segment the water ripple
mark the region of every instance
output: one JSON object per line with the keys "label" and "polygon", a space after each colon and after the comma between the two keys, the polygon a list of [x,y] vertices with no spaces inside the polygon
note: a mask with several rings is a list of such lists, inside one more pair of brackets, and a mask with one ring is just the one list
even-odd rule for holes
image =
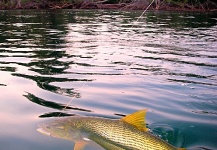
{"label": "water ripple", "polygon": [[[0,126],[5,129],[0,139],[5,139],[6,135],[13,138],[18,135],[24,139],[26,136],[37,144],[35,136],[32,132],[34,115],[43,118],[77,115],[99,116],[111,118],[116,118],[140,109],[148,108],[147,119],[148,125],[154,134],[175,145],[189,148],[193,147],[201,149],[216,149],[217,134],[209,134],[216,132],[217,88],[217,56],[216,52],[217,42],[217,19],[215,13],[192,13],[148,12],[136,23],[135,19],[142,14],[138,11],[127,12],[123,11],[81,10],[39,11],[19,10],[15,11],[1,11],[0,16],[0,71],[1,75],[0,82],[1,93],[0,98],[0,105],[3,112],[0,116],[4,120],[9,120],[12,125],[3,121]],[[18,124],[23,128],[12,134],[11,127]],[[27,135],[23,134],[26,127],[23,122],[32,122],[26,125],[31,128]],[[2,142],[7,144],[6,149],[11,145],[10,137],[8,141]]]}

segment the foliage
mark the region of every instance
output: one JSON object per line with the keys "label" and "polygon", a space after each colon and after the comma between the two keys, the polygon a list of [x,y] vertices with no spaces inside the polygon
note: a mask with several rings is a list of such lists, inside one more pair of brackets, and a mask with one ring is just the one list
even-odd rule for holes
{"label": "foliage", "polygon": [[205,10],[214,9],[212,10],[217,10],[217,1],[215,0],[164,0],[169,4],[170,4],[183,7],[194,9],[199,8]]}
{"label": "foliage", "polygon": [[[11,9],[24,8],[22,9],[29,8],[37,8],[35,9],[44,8],[54,9],[69,8],[102,8],[102,4],[119,4],[120,8],[124,6],[123,4],[125,4],[126,8],[134,9],[137,8],[142,8],[144,9],[146,7],[137,7],[142,4],[138,2],[144,2],[142,3],[146,5],[153,1],[151,0],[0,0],[0,9]],[[173,7],[177,7],[189,9],[194,10],[208,10],[212,9],[213,10],[217,10],[217,1],[215,0],[153,0],[156,2],[149,8],[155,9],[159,9],[163,8],[160,6]],[[88,7],[86,6],[92,5],[92,7]],[[113,8],[115,7],[110,7]]]}

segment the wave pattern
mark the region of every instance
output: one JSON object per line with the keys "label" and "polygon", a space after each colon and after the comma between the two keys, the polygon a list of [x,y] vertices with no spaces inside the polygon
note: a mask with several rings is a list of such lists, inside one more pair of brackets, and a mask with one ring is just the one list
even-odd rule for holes
{"label": "wave pattern", "polygon": [[[79,114],[108,117],[115,117],[115,114],[126,114],[139,109],[148,108],[151,117],[147,118],[152,128],[151,122],[155,122],[154,126],[160,129],[156,134],[164,133],[164,129],[179,133],[176,129],[184,128],[183,132],[188,135],[188,130],[192,136],[186,136],[183,143],[170,139],[171,143],[178,146],[191,146],[212,148],[217,146],[211,139],[217,139],[216,135],[208,136],[209,132],[217,123],[217,93],[217,17],[213,14],[184,13],[150,12],[146,13],[138,22],[134,22],[141,12],[97,11],[76,11],[67,10],[58,12],[50,11],[16,11],[12,12],[4,11],[0,12],[0,71],[2,75],[0,82],[0,88],[9,89],[12,93],[14,87],[18,87],[24,98],[36,106],[45,108],[38,114],[41,118],[65,116]],[[192,141],[190,137],[197,136],[197,132],[204,126],[208,128],[205,137]],[[171,124],[166,127],[166,123]],[[172,130],[171,126],[176,126]]]}

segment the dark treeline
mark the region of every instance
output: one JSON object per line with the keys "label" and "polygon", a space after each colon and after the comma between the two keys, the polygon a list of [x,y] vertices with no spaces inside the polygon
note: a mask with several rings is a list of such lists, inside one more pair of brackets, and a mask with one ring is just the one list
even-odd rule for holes
{"label": "dark treeline", "polygon": [[146,7],[150,4],[151,4],[151,8],[150,6],[149,9],[156,10],[172,10],[193,11],[217,11],[217,1],[215,0],[152,0],[100,0],[0,0],[0,9],[146,9]]}

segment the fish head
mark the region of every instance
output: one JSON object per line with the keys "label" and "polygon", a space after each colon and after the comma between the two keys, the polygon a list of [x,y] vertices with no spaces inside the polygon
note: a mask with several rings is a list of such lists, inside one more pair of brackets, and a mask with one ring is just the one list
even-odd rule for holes
{"label": "fish head", "polygon": [[76,118],[74,121],[70,121],[66,119],[59,119],[57,120],[56,120],[44,123],[39,125],[39,128],[36,130],[39,132],[46,135],[58,138],[60,138],[73,141],[77,141],[84,138],[84,134],[79,128],[79,126],[76,120]]}

